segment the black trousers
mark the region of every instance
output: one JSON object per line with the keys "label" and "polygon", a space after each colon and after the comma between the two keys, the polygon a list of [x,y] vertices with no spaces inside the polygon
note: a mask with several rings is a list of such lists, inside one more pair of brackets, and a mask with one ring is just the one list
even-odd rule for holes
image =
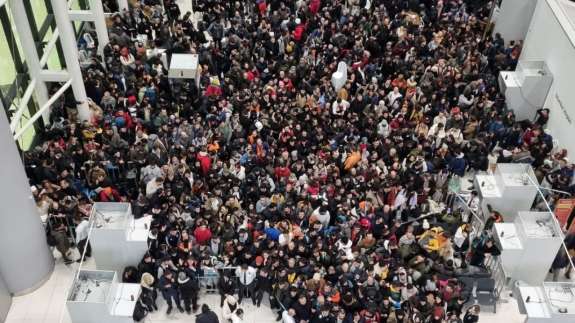
{"label": "black trousers", "polygon": [[239,284],[239,295],[238,299],[239,303],[241,303],[244,297],[248,297],[252,298],[252,300],[255,304],[255,282],[250,283],[252,284],[247,285]]}
{"label": "black trousers", "polygon": [[256,304],[259,306],[261,303],[265,292],[266,294],[267,292],[270,303],[271,304],[273,309],[273,305],[271,291],[270,291],[263,289],[260,288],[255,291],[255,296]]}
{"label": "black trousers", "polygon": [[198,299],[198,295],[197,291],[187,295],[182,294],[181,297],[182,300],[184,305],[184,310],[189,311],[193,308],[194,311],[196,311],[198,307],[197,303]]}
{"label": "black trousers", "polygon": [[86,239],[80,240],[78,243],[77,247],[79,251],[80,255],[83,255],[85,249],[85,257],[91,257],[91,246],[89,243],[87,237]]}

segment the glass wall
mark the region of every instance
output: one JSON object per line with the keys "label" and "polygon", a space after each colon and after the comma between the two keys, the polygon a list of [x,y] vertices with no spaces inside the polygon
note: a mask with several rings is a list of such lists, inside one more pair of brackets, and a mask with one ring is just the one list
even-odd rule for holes
{"label": "glass wall", "polygon": [[[30,81],[25,59],[21,48],[20,41],[33,41],[38,52],[39,58],[43,56],[47,45],[52,38],[56,25],[49,0],[25,0],[24,5],[29,19],[29,23],[33,36],[33,40],[21,40],[18,36],[9,4],[0,5],[0,99],[5,111],[10,119],[20,105],[21,99]],[[41,117],[33,127],[28,128],[26,132],[18,141],[21,150],[26,150],[33,146],[37,136],[43,132],[43,122]],[[46,67],[56,71],[65,68],[62,50],[58,40],[54,49],[49,54]],[[20,120],[18,127],[22,127],[38,109],[38,105],[34,97],[29,102]],[[75,0],[80,3],[86,0]]]}

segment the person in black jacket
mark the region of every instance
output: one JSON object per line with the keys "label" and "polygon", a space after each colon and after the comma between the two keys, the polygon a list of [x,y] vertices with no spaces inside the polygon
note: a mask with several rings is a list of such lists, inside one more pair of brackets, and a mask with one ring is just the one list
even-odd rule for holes
{"label": "person in black jacket", "polygon": [[311,305],[307,300],[307,298],[305,294],[301,294],[298,299],[298,301],[291,307],[295,310],[296,314],[296,321],[300,322],[301,320],[309,322],[312,316],[311,309]]}
{"label": "person in black jacket", "polygon": [[312,318],[310,322],[311,323],[334,323],[336,322],[336,318],[330,313],[330,308],[327,306],[323,306]]}
{"label": "person in black jacket", "polygon": [[138,266],[138,271],[143,275],[144,273],[148,273],[153,276],[155,276],[156,275],[158,271],[155,260],[153,258],[150,253],[146,253],[141,261]]}
{"label": "person in black jacket", "polygon": [[197,280],[194,276],[192,279],[186,272],[183,271],[178,274],[178,281],[180,296],[183,302],[185,310],[188,314],[191,314],[192,308],[195,313],[198,307],[197,302],[199,285]]}
{"label": "person in black jacket", "polygon": [[216,314],[211,310],[207,304],[203,304],[201,309],[202,313],[198,315],[196,319],[196,323],[219,323],[219,320]]}
{"label": "person in black jacket", "polygon": [[174,301],[179,311],[183,314],[184,310],[181,306],[180,301],[180,297],[179,292],[176,285],[176,280],[173,276],[172,270],[166,270],[162,276],[159,281],[159,286],[163,296],[166,301],[168,305],[167,314],[169,316],[172,311]]}
{"label": "person in black jacket", "polygon": [[474,305],[468,309],[463,319],[463,323],[477,323],[479,320],[479,315],[480,309],[479,305]]}
{"label": "person in black jacket", "polygon": [[269,275],[268,269],[263,268],[259,270],[256,279],[256,290],[255,295],[256,303],[257,307],[260,307],[262,299],[263,299],[264,293],[268,293],[268,297],[270,298],[270,302],[271,304],[272,291],[272,287],[273,283],[271,278]]}
{"label": "person in black jacket", "polygon": [[501,252],[494,243],[492,239],[489,239],[483,244],[472,250],[472,256],[470,261],[470,265],[482,267],[484,266],[485,255],[489,254],[493,256],[498,256]]}
{"label": "person in black jacket", "polygon": [[235,294],[235,285],[234,281],[227,272],[221,272],[218,283],[218,289],[221,297],[220,306],[221,307],[223,307],[224,301],[227,295],[231,295]]}

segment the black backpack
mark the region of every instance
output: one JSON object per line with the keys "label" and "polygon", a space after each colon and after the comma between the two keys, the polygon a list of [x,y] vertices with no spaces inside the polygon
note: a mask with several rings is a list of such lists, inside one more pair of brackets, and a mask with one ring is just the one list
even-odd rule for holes
{"label": "black backpack", "polygon": [[141,299],[139,299],[136,303],[133,314],[133,320],[136,322],[140,322],[147,316],[148,312],[142,303]]}

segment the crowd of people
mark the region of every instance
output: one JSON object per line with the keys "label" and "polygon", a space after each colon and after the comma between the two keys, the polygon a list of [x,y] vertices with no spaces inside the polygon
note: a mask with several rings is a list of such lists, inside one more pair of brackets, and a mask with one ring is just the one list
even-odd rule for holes
{"label": "crowd of people", "polygon": [[[246,300],[259,307],[264,299],[285,323],[478,322],[479,307],[466,305],[470,294],[459,278],[472,267],[482,268],[485,255],[498,252],[490,240],[470,241],[471,217],[446,208],[433,211],[446,200],[449,185],[470,171],[491,171],[497,162],[532,163],[539,179],[555,189],[572,192],[573,169],[564,150],[557,150],[546,124],[550,111],[542,108],[532,120],[515,120],[513,111],[507,110],[495,80],[499,71],[515,69],[522,43],[489,36],[490,0],[268,0],[246,1],[196,0],[194,10],[202,15],[196,23],[191,12],[183,13],[173,0],[135,0],[132,9],[113,16],[110,22],[110,39],[101,58],[94,52],[83,74],[93,118],[79,121],[73,96],[68,95],[53,108],[51,129],[44,134],[43,142],[25,154],[25,162],[40,212],[48,219],[48,239],[70,264],[70,236],[77,236],[78,246],[88,257],[87,220],[92,202],[130,202],[135,217],[152,216],[149,249],[140,263],[126,269],[122,280],[142,284],[141,302],[146,311],[157,311],[157,294],[164,296],[171,314],[173,306],[189,313],[197,311],[199,288],[208,287],[219,292],[224,320],[241,323]],[[196,80],[168,79],[166,63],[174,53],[198,53],[200,69]],[[331,80],[339,62],[347,63],[347,80],[341,88],[334,88]],[[196,322],[218,322],[214,312],[204,305]],[[206,272],[218,272],[218,279],[203,280]],[[495,210],[489,221],[501,221]]]}

